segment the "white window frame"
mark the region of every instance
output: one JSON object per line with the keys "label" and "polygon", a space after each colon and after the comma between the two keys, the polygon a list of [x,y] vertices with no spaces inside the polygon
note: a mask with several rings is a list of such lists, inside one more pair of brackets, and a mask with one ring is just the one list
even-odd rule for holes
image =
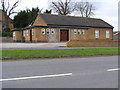
{"label": "white window frame", "polygon": [[16,32],[13,32],[13,37],[17,36],[16,35]]}
{"label": "white window frame", "polygon": [[46,34],[49,35],[50,33],[50,29],[48,27],[46,30]]}
{"label": "white window frame", "polygon": [[85,34],[85,30],[82,30],[81,34],[84,35]]}
{"label": "white window frame", "polygon": [[78,34],[81,35],[81,30],[78,30]]}
{"label": "white window frame", "polygon": [[26,31],[23,31],[23,36],[26,36]]}
{"label": "white window frame", "polygon": [[[51,34],[56,34],[55,33],[55,29],[51,29]],[[53,32],[54,33],[52,33],[52,32]]]}
{"label": "white window frame", "polygon": [[109,39],[110,37],[110,31],[108,30],[106,30],[106,39]]}
{"label": "white window frame", "polygon": [[74,34],[77,34],[77,29],[74,29]]}
{"label": "white window frame", "polygon": [[28,32],[30,31],[26,30],[26,36],[28,36]]}
{"label": "white window frame", "polygon": [[34,29],[32,29],[32,35],[34,35]]}
{"label": "white window frame", "polygon": [[45,35],[45,28],[42,28],[41,30],[41,34],[44,35]]}
{"label": "white window frame", "polygon": [[96,39],[99,38],[99,30],[95,30],[95,37]]}

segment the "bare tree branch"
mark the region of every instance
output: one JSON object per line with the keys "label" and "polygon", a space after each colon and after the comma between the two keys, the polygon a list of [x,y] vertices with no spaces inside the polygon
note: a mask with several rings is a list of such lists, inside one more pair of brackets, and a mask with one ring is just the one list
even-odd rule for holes
{"label": "bare tree branch", "polygon": [[76,4],[76,8],[79,13],[80,11],[80,15],[83,17],[89,17],[93,15],[94,15],[95,7],[93,6],[94,5],[89,2],[80,2]]}
{"label": "bare tree branch", "polygon": [[11,9],[9,11],[8,17],[9,16],[12,14],[13,14],[15,13],[10,13],[19,5],[16,5],[20,2],[18,1],[16,1],[13,5]]}
{"label": "bare tree branch", "polygon": [[9,12],[8,11],[10,7],[10,5],[9,0],[8,1],[8,6],[5,12]]}
{"label": "bare tree branch", "polygon": [[[57,12],[58,14],[60,14],[60,15],[67,15],[69,14],[75,10],[75,7],[73,7],[73,5],[72,6],[73,2],[71,2],[71,0],[65,0],[65,2],[62,1],[62,0],[60,0],[56,2],[53,2],[51,3],[51,6],[55,12]],[[75,5],[74,6],[75,6]]]}
{"label": "bare tree branch", "polygon": [[5,12],[8,17],[10,17],[10,15],[14,14],[15,13],[17,12],[14,12],[14,9],[19,5],[17,4],[21,1],[17,0],[11,7],[10,2],[10,0],[1,0],[2,8],[4,12]]}

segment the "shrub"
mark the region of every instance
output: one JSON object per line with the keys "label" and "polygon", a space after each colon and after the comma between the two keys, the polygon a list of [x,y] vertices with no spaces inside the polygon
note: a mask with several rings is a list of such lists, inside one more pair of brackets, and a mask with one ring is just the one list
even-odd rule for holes
{"label": "shrub", "polygon": [[21,42],[25,42],[25,38],[23,37],[21,37]]}
{"label": "shrub", "polygon": [[0,32],[0,36],[5,37],[12,37],[12,32]]}

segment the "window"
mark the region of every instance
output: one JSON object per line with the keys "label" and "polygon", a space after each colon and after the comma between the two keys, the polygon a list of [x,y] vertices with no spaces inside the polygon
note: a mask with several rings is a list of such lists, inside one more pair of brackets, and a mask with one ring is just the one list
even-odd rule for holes
{"label": "window", "polygon": [[26,31],[23,31],[23,36],[26,36]]}
{"label": "window", "polygon": [[95,30],[95,38],[99,38],[99,30]]}
{"label": "window", "polygon": [[41,32],[44,36],[45,34],[45,29],[43,28],[42,27]]}
{"label": "window", "polygon": [[32,35],[34,35],[34,29],[32,29]]}
{"label": "window", "polygon": [[110,37],[109,32],[107,29],[106,34],[106,38],[108,39]]}
{"label": "window", "polygon": [[74,34],[77,34],[77,30],[75,28],[74,30]]}
{"label": "window", "polygon": [[82,35],[86,34],[85,33],[84,29],[83,31],[82,29]]}
{"label": "window", "polygon": [[81,30],[78,30],[78,34],[80,35],[81,34]]}
{"label": "window", "polygon": [[28,30],[26,30],[26,36],[28,36]]}
{"label": "window", "polygon": [[16,36],[16,32],[13,32],[13,37]]}
{"label": "window", "polygon": [[51,29],[51,34],[55,34],[55,29]]}
{"label": "window", "polygon": [[50,29],[48,29],[50,28],[46,29],[46,34],[49,35],[50,33]]}

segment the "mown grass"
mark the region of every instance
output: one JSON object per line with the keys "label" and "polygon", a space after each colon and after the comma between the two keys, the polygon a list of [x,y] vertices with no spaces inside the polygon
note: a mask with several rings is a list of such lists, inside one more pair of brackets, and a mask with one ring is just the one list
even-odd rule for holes
{"label": "mown grass", "polygon": [[2,57],[0,58],[5,59],[22,59],[37,58],[49,58],[62,57],[66,57],[81,56],[87,56],[102,55],[118,55],[118,48],[85,48],[87,49],[83,48],[85,49],[56,49],[40,50],[3,50],[2,53]]}

